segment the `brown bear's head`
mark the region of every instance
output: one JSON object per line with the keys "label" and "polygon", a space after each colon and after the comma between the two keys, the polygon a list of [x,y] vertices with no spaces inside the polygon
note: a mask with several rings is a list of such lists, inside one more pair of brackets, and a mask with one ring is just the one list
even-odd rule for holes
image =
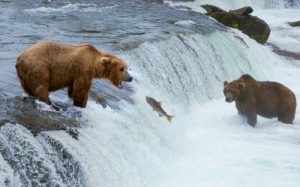
{"label": "brown bear's head", "polygon": [[238,80],[228,83],[226,80],[224,83],[224,88],[223,92],[225,97],[225,101],[230,103],[231,102],[238,100],[240,97],[241,99],[242,94],[245,92],[246,86],[244,82],[240,80]]}
{"label": "brown bear's head", "polygon": [[[101,68],[98,68],[96,69],[96,77],[99,78],[105,78],[110,80],[113,85],[119,88],[122,88],[122,81],[130,82],[134,79],[132,77],[128,72],[128,65],[122,60],[115,56],[111,55],[106,55],[100,58],[100,60]],[[100,70],[97,71],[97,70],[98,69]]]}

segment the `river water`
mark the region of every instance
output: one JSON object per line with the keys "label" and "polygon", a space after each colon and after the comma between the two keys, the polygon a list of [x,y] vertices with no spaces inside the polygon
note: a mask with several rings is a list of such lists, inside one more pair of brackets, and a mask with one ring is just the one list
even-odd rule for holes
{"label": "river water", "polygon": [[[299,61],[276,55],[269,45],[260,45],[240,32],[226,28],[202,14],[201,4],[208,3],[217,5],[227,10],[247,5],[254,7],[254,14],[264,19],[270,26],[272,31],[268,42],[284,50],[300,52],[300,30],[289,26],[286,22],[300,20],[299,1],[265,0],[207,1],[203,0],[189,1],[167,1],[163,2],[147,0],[103,1],[9,1],[0,1],[0,125],[0,186],[189,186],[228,186],[232,187],[247,186],[300,186],[300,117],[298,111],[294,125],[283,124],[274,119],[258,118],[258,123],[255,129],[246,124],[245,119],[238,116],[234,105],[226,103],[222,94],[223,81],[237,79],[242,73],[249,73],[259,80],[272,80],[281,82],[291,88],[299,101],[300,93],[300,70]],[[122,57],[128,64],[135,81],[125,85],[123,91],[113,87],[107,81],[99,80],[94,81],[87,107],[83,109],[73,107],[64,90],[51,94],[51,100],[63,107],[63,111],[57,112],[39,102],[34,102],[22,99],[24,94],[19,84],[14,67],[16,58],[27,47],[41,40],[48,40],[76,45],[84,43],[91,43],[100,50],[112,53]],[[162,107],[170,114],[175,116],[173,123],[169,124],[166,119],[158,117],[146,103],[145,96],[151,96],[162,102]],[[79,134],[77,140],[64,130],[41,131],[33,135],[28,127],[33,124],[43,126],[58,125],[75,128]],[[236,36],[243,38],[247,45],[236,38]]]}

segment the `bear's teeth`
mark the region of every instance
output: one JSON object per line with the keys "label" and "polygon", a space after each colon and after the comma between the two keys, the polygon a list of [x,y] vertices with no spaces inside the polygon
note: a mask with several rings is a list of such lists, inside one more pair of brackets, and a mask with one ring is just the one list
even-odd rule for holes
{"label": "bear's teeth", "polygon": [[122,81],[119,81],[118,83],[118,87],[121,88],[122,88]]}

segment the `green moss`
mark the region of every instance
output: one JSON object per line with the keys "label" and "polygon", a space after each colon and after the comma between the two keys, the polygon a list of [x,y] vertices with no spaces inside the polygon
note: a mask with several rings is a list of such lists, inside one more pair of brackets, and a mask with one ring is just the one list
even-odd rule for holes
{"label": "green moss", "polygon": [[265,43],[267,40],[270,34],[270,29],[268,25],[262,20],[258,19],[260,18],[250,16],[250,17],[246,16],[246,17],[241,16],[237,16],[233,14],[228,13],[224,13],[214,12],[214,13],[207,14],[212,17],[221,23],[229,27],[230,27],[241,30],[242,32],[246,34],[251,38],[255,40],[260,43]]}
{"label": "green moss", "polygon": [[263,44],[264,43],[267,41],[270,34],[270,28],[268,27],[267,26],[263,34],[257,35],[249,35],[249,37],[254,39],[258,42]]}
{"label": "green moss", "polygon": [[263,39],[261,41],[264,43],[267,41],[270,34],[270,28],[268,27],[266,27],[266,29],[261,38]]}
{"label": "green moss", "polygon": [[212,13],[208,16],[214,17],[213,18],[227,26],[237,29],[239,28],[239,25],[237,21],[235,20],[234,19],[231,14],[217,13]]}
{"label": "green moss", "polygon": [[219,14],[215,13],[212,13],[208,15],[216,19],[216,20],[220,20],[217,18],[219,18]]}
{"label": "green moss", "polygon": [[230,26],[231,27],[235,28],[236,29],[240,28],[239,27],[239,24],[236,22],[232,22]]}

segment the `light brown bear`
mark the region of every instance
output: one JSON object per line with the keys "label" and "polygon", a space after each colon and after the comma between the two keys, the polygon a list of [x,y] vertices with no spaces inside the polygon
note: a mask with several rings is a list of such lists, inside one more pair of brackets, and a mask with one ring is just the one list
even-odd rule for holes
{"label": "light brown bear", "polygon": [[266,81],[262,82],[256,80],[248,74],[243,74],[240,78],[229,83],[226,80],[224,83],[224,89],[223,91],[227,102],[231,102],[235,101],[236,107],[240,115],[246,115],[248,124],[254,127],[257,122],[257,114],[265,117],[270,118],[277,117],[279,121],[284,122],[282,123],[292,124],[295,115],[296,107],[296,98],[294,94],[290,89],[283,85],[279,83]]}
{"label": "light brown bear", "polygon": [[63,88],[68,87],[68,94],[73,100],[75,106],[81,107],[85,107],[87,103],[88,95],[90,89],[94,78],[110,80],[113,85],[119,88],[122,88],[122,81],[130,82],[133,79],[128,72],[128,65],[121,59],[113,55],[99,51],[91,45],[71,46],[53,42],[41,42],[32,46],[17,58],[16,67],[17,74],[24,90],[29,95],[37,97],[39,100],[51,105],[51,102],[49,98],[49,92],[58,90]]}

